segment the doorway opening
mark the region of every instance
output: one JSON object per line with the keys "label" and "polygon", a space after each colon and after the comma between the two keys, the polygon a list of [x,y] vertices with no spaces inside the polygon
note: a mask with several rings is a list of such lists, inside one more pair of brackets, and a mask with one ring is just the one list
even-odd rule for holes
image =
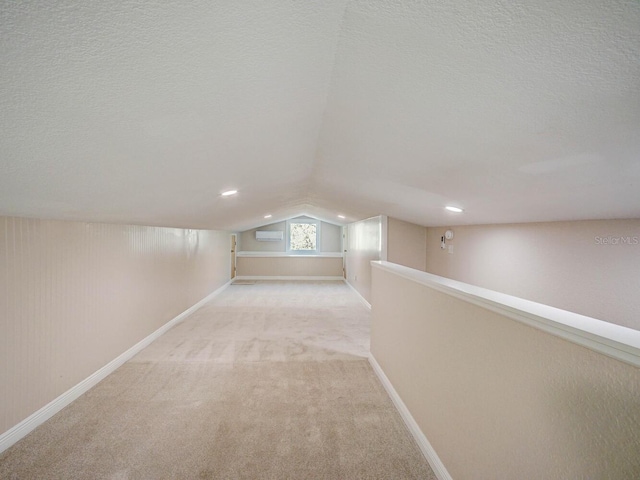
{"label": "doorway opening", "polygon": [[232,234],[230,235],[231,247],[231,266],[230,279],[233,280],[236,276],[236,251],[237,239],[236,234]]}

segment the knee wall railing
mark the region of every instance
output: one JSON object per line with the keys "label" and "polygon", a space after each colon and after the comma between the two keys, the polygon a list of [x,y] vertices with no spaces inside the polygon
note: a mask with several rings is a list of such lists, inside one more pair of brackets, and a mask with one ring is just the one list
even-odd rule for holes
{"label": "knee wall railing", "polygon": [[640,478],[640,332],[631,329],[386,262],[372,262],[372,313],[371,362],[440,479],[587,478]]}

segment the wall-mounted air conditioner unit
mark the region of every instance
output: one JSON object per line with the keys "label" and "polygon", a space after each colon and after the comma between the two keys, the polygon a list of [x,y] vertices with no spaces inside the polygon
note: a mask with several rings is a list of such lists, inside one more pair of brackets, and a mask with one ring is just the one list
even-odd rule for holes
{"label": "wall-mounted air conditioner unit", "polygon": [[256,231],[256,241],[283,241],[283,231]]}

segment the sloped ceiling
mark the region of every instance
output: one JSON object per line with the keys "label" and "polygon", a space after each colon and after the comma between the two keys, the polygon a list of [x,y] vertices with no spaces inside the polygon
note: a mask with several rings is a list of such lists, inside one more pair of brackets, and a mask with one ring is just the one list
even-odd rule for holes
{"label": "sloped ceiling", "polygon": [[[265,213],[280,218],[301,213],[349,221],[383,213],[423,225],[440,225],[640,217],[640,4],[637,0],[497,1],[265,1],[258,0],[171,2],[130,0],[115,2],[1,2],[0,11],[0,214],[139,224],[241,230],[264,223]],[[443,210],[448,203],[466,209],[458,215]],[[225,199],[219,194],[232,187],[240,192]]]}

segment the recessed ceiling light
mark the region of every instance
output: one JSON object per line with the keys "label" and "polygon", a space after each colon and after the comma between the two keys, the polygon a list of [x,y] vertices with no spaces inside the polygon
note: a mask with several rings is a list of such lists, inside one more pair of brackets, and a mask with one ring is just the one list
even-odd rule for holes
{"label": "recessed ceiling light", "polygon": [[228,196],[233,195],[237,193],[237,190],[229,190],[224,192],[220,195],[224,196]]}
{"label": "recessed ceiling light", "polygon": [[272,217],[272,215],[270,214],[266,215],[265,214],[264,218],[267,219]]}
{"label": "recessed ceiling light", "polygon": [[345,216],[343,215],[338,215],[338,218],[345,219]]}
{"label": "recessed ceiling light", "polygon": [[457,213],[459,213],[463,212],[463,209],[459,208],[460,207],[450,206],[446,206],[445,208],[449,211]]}

